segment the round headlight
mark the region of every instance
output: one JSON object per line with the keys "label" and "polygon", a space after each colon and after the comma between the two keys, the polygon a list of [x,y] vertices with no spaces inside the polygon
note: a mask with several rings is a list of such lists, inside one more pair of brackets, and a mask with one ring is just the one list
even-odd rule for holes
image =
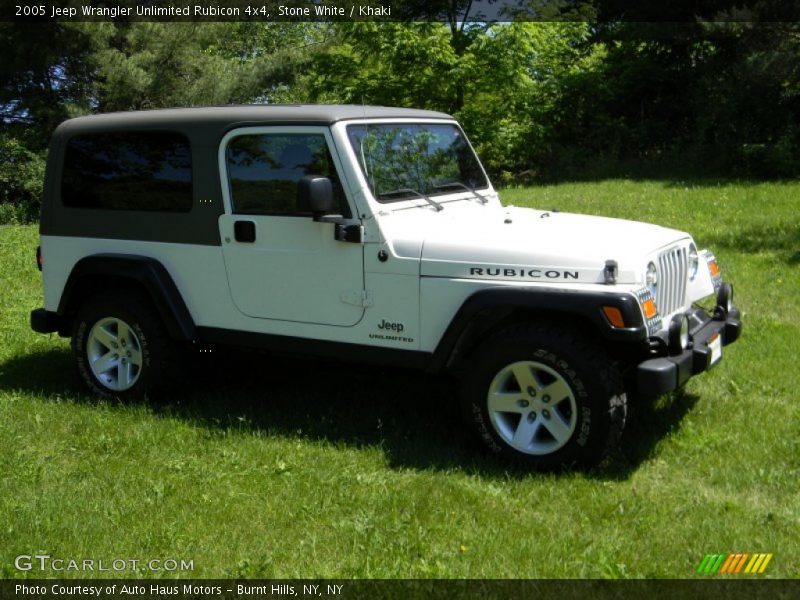
{"label": "round headlight", "polygon": [[698,272],[699,262],[699,257],[696,245],[692,242],[689,247],[688,254],[688,273],[690,281],[694,280]]}
{"label": "round headlight", "polygon": [[647,267],[645,278],[645,282],[651,293],[655,296],[658,283],[658,279],[656,267],[654,263],[650,262]]}

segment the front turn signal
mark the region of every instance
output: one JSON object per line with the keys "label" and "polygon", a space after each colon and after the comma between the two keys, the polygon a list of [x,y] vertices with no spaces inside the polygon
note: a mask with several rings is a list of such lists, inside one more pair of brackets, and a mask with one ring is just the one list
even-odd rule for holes
{"label": "front turn signal", "polygon": [[624,320],[621,312],[619,308],[612,306],[603,306],[602,310],[609,323],[616,328],[624,328],[625,326]]}
{"label": "front turn signal", "polygon": [[642,304],[643,313],[647,319],[651,319],[657,315],[657,308],[654,299],[648,297]]}

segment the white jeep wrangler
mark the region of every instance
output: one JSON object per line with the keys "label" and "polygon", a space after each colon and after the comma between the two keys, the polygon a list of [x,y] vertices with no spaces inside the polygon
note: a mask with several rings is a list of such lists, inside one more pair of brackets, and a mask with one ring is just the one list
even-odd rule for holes
{"label": "white jeep wrangler", "polygon": [[[164,367],[180,344],[233,344],[410,367],[453,374],[462,381],[462,404],[468,421],[490,449],[536,468],[595,463],[617,439],[625,424],[627,395],[656,396],[675,389],[719,360],[724,346],[737,340],[741,326],[729,283],[722,283],[714,255],[697,249],[689,234],[648,224],[550,211],[502,206],[466,136],[450,115],[427,111],[363,106],[249,106],[162,110],[101,115],[68,120],[54,132],[48,160],[38,260],[44,279],[44,307],[31,312],[32,329],[70,337],[80,375],[95,393],[123,398],[145,396],[173,374]],[[716,307],[711,315],[692,303],[716,293]]]}

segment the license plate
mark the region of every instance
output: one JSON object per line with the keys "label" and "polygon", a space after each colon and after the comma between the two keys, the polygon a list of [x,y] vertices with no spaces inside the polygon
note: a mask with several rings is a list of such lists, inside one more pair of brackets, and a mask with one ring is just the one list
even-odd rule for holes
{"label": "license plate", "polygon": [[713,337],[708,340],[707,344],[711,352],[710,366],[719,361],[722,357],[722,343],[721,338],[719,334],[715,334]]}

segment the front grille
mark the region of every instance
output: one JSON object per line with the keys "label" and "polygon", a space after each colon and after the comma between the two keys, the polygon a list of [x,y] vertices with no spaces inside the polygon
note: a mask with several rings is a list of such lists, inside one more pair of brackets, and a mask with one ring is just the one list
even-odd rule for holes
{"label": "front grille", "polygon": [[659,313],[663,316],[667,316],[683,307],[686,291],[688,266],[687,261],[687,249],[682,247],[673,247],[661,253],[658,257],[658,285],[656,291],[656,302]]}

